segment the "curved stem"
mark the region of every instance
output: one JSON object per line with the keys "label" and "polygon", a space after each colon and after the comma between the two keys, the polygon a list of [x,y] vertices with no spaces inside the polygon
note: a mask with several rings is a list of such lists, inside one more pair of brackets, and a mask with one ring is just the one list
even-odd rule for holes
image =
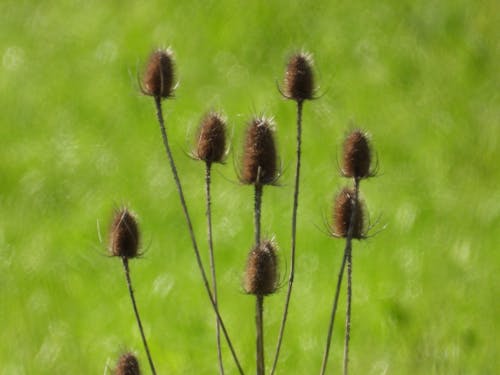
{"label": "curved stem", "polygon": [[[210,264],[211,274],[212,278],[213,294],[215,304],[218,308],[217,284],[216,279],[216,273],[214,253],[213,246],[212,223],[211,210],[211,163],[207,162],[206,165],[205,181],[206,191],[206,211],[207,223],[208,241]],[[222,375],[224,374],[224,369],[223,365],[222,356],[220,334],[220,325],[218,320],[216,317],[216,333],[217,353],[219,369],[219,373]]]}
{"label": "curved stem", "polygon": [[206,272],[203,265],[194,234],[192,224],[184,196],[181,184],[173,158],[169,144],[162,111],[161,98],[159,97],[155,97],[155,103],[157,111],[157,117],[161,132],[163,142],[177,188],[181,204],[189,232],[198,267],[202,277],[204,286],[218,320],[227,342],[233,358],[240,374],[243,375],[244,373],[236,354],[233,346],[216,304],[210,288]]}
{"label": "curved stem", "polygon": [[154,365],[149,349],[144,332],[137,306],[132,285],[128,263],[128,258],[122,256],[122,261],[125,273],[127,284],[135,315],[140,332],[144,346],[153,375],[156,375],[156,373]]}
{"label": "curved stem", "polygon": [[292,218],[292,229],[291,252],[291,261],[290,272],[287,291],[284,308],[276,350],[271,371],[271,375],[275,372],[279,356],[285,328],[291,296],[294,279],[296,250],[296,237],[297,215],[299,192],[301,157],[301,139],[302,115],[303,101],[297,101],[297,146],[296,153],[297,157],[296,164],[295,179],[294,196]]}
{"label": "curved stem", "polygon": [[264,295],[257,295],[256,298],[256,353],[257,371],[257,375],[265,375],[264,350],[264,345],[263,322],[263,305]]}

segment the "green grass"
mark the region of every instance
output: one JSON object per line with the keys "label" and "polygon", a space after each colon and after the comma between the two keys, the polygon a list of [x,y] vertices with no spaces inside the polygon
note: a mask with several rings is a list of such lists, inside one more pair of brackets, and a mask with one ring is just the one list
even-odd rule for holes
{"label": "green grass", "polygon": [[[120,262],[105,256],[107,226],[114,206],[128,204],[139,215],[146,256],[130,265],[139,305],[159,374],[213,374],[217,372],[213,315],[201,282],[155,120],[152,99],[139,95],[136,77],[152,48],[171,45],[176,54],[178,85],[175,99],[165,102],[167,125],[199,242],[206,257],[203,191],[203,166],[187,157],[199,118],[210,108],[224,110],[233,133],[232,154],[226,165],[214,168],[214,229],[221,309],[247,374],[254,372],[253,299],[242,292],[241,278],[247,254],[252,244],[252,188],[239,186],[235,172],[246,122],[253,114],[274,115],[284,172],[280,187],[265,189],[263,200],[263,233],[275,236],[281,250],[284,281],[289,260],[295,131],[293,103],[282,100],[277,90],[288,54],[303,47],[314,54],[321,99],[305,103],[302,190],[299,209],[298,259],[295,289],[279,369],[279,374],[313,374],[319,372],[332,296],[343,247],[342,241],[329,238],[320,231],[335,192],[346,182],[338,176],[337,160],[343,136],[353,122],[370,132],[380,161],[380,176],[362,183],[361,190],[374,219],[379,215],[388,228],[373,238],[354,245],[354,282],[351,363],[352,374],[498,374],[500,257],[497,253],[500,233],[499,152],[499,5],[494,1],[389,2],[376,5],[371,2],[215,1],[191,2],[2,1],[0,5],[1,102],[0,137],[0,374],[103,374],[106,364],[113,365],[121,350],[132,349],[138,352],[145,374],[149,371],[128,297]],[[266,347],[268,367],[274,350],[285,291],[266,300]],[[329,368],[331,374],[341,370],[344,303],[340,304]],[[228,351],[224,348],[227,373],[236,373]],[[97,223],[104,238],[99,242]]]}

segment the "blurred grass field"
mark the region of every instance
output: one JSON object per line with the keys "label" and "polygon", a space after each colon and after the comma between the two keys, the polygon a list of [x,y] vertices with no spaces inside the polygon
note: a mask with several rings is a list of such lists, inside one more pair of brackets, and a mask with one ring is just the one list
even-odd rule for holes
{"label": "blurred grass field", "polygon": [[[202,165],[187,156],[199,119],[210,108],[224,111],[232,131],[232,152],[225,166],[216,166],[213,179],[215,240],[221,310],[247,374],[254,372],[254,300],[243,293],[240,280],[252,241],[252,188],[239,186],[235,172],[247,120],[254,114],[274,115],[283,169],[280,187],[265,188],[263,200],[263,232],[274,237],[281,248],[282,278],[286,279],[289,261],[295,130],[293,103],[283,100],[277,90],[289,54],[302,48],[313,53],[321,98],[305,105],[296,282],[278,374],[310,374],[319,373],[330,307],[344,243],[323,234],[323,217],[329,215],[332,198],[345,181],[338,176],[337,160],[344,133],[357,124],[371,134],[380,164],[380,176],[362,183],[361,190],[372,217],[388,227],[375,237],[354,245],[354,277],[351,370],[353,374],[499,374],[500,268],[499,118],[500,7],[496,1],[385,2],[213,1],[196,2],[36,1],[3,0],[0,4],[1,109],[0,120],[0,374],[103,374],[123,350],[136,350],[145,373],[149,372],[128,297],[120,262],[106,256],[106,231],[114,207],[127,203],[139,216],[145,257],[131,264],[138,302],[159,374],[217,374],[213,315],[199,275],[171,175],[165,157],[151,99],[138,94],[137,75],[153,47],[170,46],[175,50],[179,84],[175,99],[165,102],[168,129],[200,245],[206,256]],[[268,367],[274,352],[285,290],[266,300],[266,347]],[[344,307],[341,302],[328,370],[331,374],[341,371]],[[227,373],[236,373],[227,348],[223,348]]]}

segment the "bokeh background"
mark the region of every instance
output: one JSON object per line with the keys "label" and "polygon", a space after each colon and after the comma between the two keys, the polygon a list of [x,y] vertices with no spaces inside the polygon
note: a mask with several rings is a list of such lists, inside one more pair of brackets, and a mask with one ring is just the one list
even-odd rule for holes
{"label": "bokeh background", "polygon": [[[238,184],[237,172],[246,122],[254,115],[274,116],[283,170],[281,186],[264,189],[263,231],[280,245],[283,282],[289,268],[290,231],[295,139],[295,105],[281,97],[275,85],[282,81],[286,60],[293,51],[306,50],[314,56],[319,99],[304,105],[303,168],[299,213],[298,258],[296,281],[279,369],[280,374],[318,374],[326,335],[328,316],[344,243],[324,234],[334,194],[347,182],[339,176],[337,160],[346,131],[359,126],[370,133],[379,161],[379,176],[362,183],[362,194],[380,234],[354,245],[354,282],[351,363],[352,374],[498,374],[500,258],[498,248],[500,234],[499,69],[500,8],[497,1],[222,1],[1,1],[0,6],[0,322],[0,374],[109,374],[120,352],[131,349],[139,355],[145,374],[149,371],[129,301],[120,261],[106,256],[108,226],[114,208],[125,204],[137,213],[142,228],[144,257],[130,264],[139,306],[159,374],[217,374],[213,315],[199,275],[157,126],[152,99],[139,94],[137,79],[152,48],[172,46],[176,56],[178,85],[175,99],[164,103],[169,133],[200,246],[206,260],[203,184],[203,165],[187,157],[201,116],[211,108],[226,113],[233,143],[226,165],[214,167],[214,231],[222,312],[246,373],[254,372],[254,299],[243,294],[241,277],[252,242],[252,189]],[[266,300],[266,350],[268,367],[274,350],[286,288]],[[345,303],[342,296],[328,370],[331,374],[341,371]],[[237,373],[227,350],[223,347],[227,373]]]}

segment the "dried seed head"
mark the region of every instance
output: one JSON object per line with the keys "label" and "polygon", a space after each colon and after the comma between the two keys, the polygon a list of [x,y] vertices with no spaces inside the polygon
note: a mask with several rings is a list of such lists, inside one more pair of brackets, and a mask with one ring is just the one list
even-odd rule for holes
{"label": "dried seed head", "polygon": [[[352,202],[354,198],[354,190],[346,187],[340,191],[336,197],[333,210],[333,234],[338,237],[346,238],[348,234],[349,226],[351,220],[352,206]],[[356,205],[356,211],[352,234],[352,238],[357,239],[365,238],[364,225],[364,208],[362,203],[358,198]]]}
{"label": "dried seed head", "polygon": [[264,118],[254,118],[247,128],[243,161],[243,166],[240,179],[242,183],[259,185],[272,184],[278,178],[277,159],[276,149],[271,121]]}
{"label": "dried seed head", "polygon": [[272,241],[264,240],[250,252],[247,262],[244,284],[245,291],[250,294],[259,295],[268,295],[274,293],[277,288],[278,277],[277,270],[278,267],[275,246]]}
{"label": "dried seed head", "polygon": [[113,256],[118,256],[124,258],[133,258],[138,256],[139,242],[140,237],[138,225],[134,215],[125,208],[116,211],[112,222],[110,236],[110,251]]}
{"label": "dried seed head", "polygon": [[169,49],[165,50],[158,50],[153,52],[150,57],[143,77],[142,88],[142,92],[146,95],[153,96],[159,98],[167,98],[172,96],[174,88],[174,68],[173,55],[172,50]]}
{"label": "dried seed head", "polygon": [[313,98],[314,92],[314,78],[312,68],[312,59],[310,55],[305,53],[297,53],[291,57],[287,65],[285,76],[284,89],[284,93],[286,97],[297,101],[301,101]]}
{"label": "dried seed head", "polygon": [[222,116],[216,113],[209,113],[203,119],[198,132],[196,149],[194,153],[196,158],[204,161],[208,163],[219,163],[223,162],[226,150],[226,125]]}
{"label": "dried seed head", "polygon": [[363,132],[359,130],[353,130],[346,138],[343,145],[343,163],[342,172],[345,177],[352,177],[360,179],[369,177],[371,174],[370,170],[371,158],[371,147],[367,135]]}
{"label": "dried seed head", "polygon": [[115,375],[140,375],[140,370],[138,361],[134,354],[130,353],[126,353],[121,355],[118,361],[117,365],[115,369]]}

